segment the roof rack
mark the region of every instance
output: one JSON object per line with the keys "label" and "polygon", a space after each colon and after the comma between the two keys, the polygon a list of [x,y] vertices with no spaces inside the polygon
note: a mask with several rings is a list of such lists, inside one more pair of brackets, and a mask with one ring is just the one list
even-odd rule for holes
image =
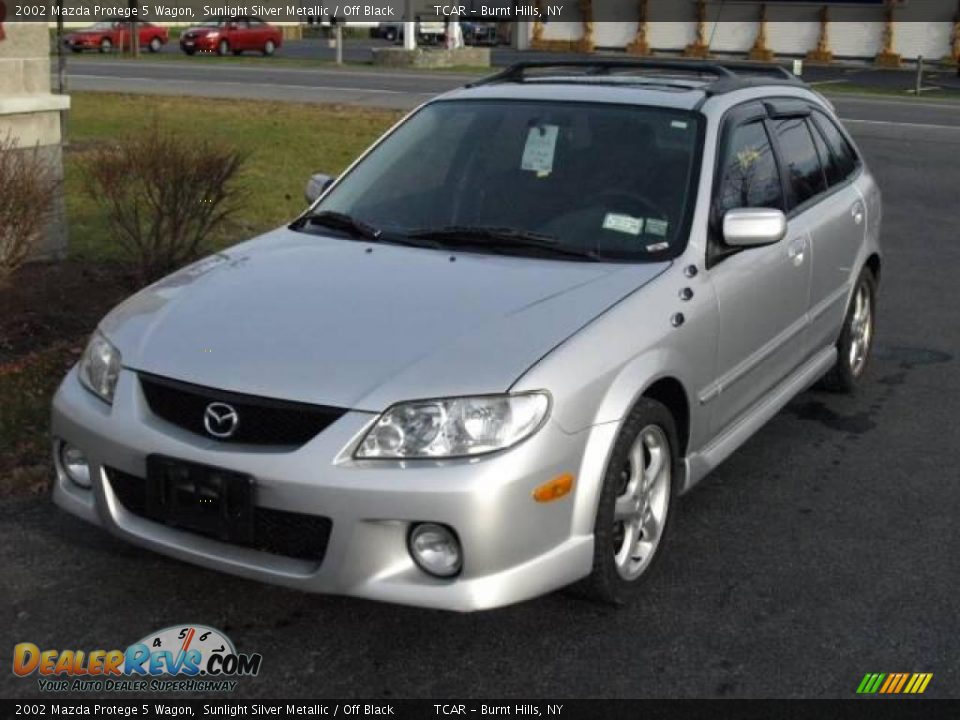
{"label": "roof rack", "polygon": [[[499,72],[466,85],[472,87],[500,83],[520,83],[530,80],[550,79],[551,74],[528,71],[581,69],[584,76],[604,76],[620,70],[650,70],[713,77],[713,81],[699,88],[711,94],[726,92],[749,85],[768,84],[772,81],[780,83],[802,84],[800,80],[779,65],[743,62],[717,62],[678,60],[600,58],[596,59],[572,59],[541,61],[524,61],[516,63]],[[758,83],[758,78],[749,75],[771,76]],[[564,77],[561,73],[555,75],[558,79]]]}

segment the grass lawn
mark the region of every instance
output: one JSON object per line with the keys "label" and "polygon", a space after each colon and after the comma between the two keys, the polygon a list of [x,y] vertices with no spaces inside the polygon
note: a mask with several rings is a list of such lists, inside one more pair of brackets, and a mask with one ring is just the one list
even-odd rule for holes
{"label": "grass lawn", "polygon": [[45,488],[50,478],[48,421],[50,397],[70,365],[76,361],[89,333],[106,310],[133,291],[120,248],[111,239],[111,232],[99,207],[84,191],[82,161],[98,144],[117,141],[126,134],[147,132],[156,123],[177,133],[214,139],[246,151],[249,157],[241,178],[247,194],[244,208],[233,225],[218,235],[216,246],[230,245],[286,222],[304,208],[303,188],[311,172],[338,173],[399,117],[401,113],[367,109],[243,101],[73,93],[68,133],[70,144],[65,153],[66,200],[70,234],[69,259],[58,263],[34,263],[21,268],[6,286],[0,285],[0,496]]}
{"label": "grass lawn", "polygon": [[213,139],[236,147],[250,154],[241,180],[247,196],[236,226],[219,236],[218,245],[229,245],[277,226],[304,209],[303,190],[312,172],[338,173],[401,116],[399,112],[369,109],[251,101],[195,99],[176,97],[73,93],[68,133],[70,145],[66,153],[66,195],[71,238],[70,255],[86,259],[120,258],[120,248],[110,241],[109,229],[97,204],[85,193],[82,166],[84,155],[99,143],[110,142],[126,135],[149,131],[154,123],[175,133]]}

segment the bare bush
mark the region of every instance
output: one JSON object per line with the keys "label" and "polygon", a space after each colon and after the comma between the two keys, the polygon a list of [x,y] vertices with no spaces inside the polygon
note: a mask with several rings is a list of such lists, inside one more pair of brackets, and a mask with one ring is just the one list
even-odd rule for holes
{"label": "bare bush", "polygon": [[9,135],[0,139],[0,284],[25,261],[31,250],[44,232],[54,206],[55,193],[60,185],[56,170],[40,156],[38,148],[22,149]]}
{"label": "bare bush", "polygon": [[178,135],[154,125],[149,131],[126,137],[119,142],[96,149],[86,159],[86,190],[105,210],[117,240],[135,263],[138,279],[144,283],[154,280],[199,257],[207,248],[211,235],[239,209],[240,192],[236,181],[246,156],[237,151],[206,140]]}

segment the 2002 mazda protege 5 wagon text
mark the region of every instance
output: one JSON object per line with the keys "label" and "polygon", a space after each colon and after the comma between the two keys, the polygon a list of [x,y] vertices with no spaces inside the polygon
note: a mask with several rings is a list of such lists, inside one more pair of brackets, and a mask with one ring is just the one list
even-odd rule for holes
{"label": "2002 mazda protege 5 wagon text", "polygon": [[622,603],[662,556],[679,494],[691,488],[799,392],[818,380],[851,391],[862,380],[872,344],[880,265],[880,191],[828,102],[796,79],[769,69],[674,61],[594,61],[520,65],[429,102],[398,124],[336,180],[317,175],[307,187],[311,208],[292,224],[198,262],[137,293],[106,316],[53,400],[56,503],[124,539],[192,563],[296,588],[462,611],[502,606],[574,583],[605,602]]}

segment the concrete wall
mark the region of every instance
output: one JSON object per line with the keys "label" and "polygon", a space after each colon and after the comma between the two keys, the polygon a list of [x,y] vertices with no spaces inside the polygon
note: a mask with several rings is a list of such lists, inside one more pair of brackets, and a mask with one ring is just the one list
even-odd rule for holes
{"label": "concrete wall", "polygon": [[[49,30],[41,23],[4,23],[4,39],[0,41],[0,136],[13,138],[21,148],[38,148],[40,155],[56,169],[58,176],[62,178],[62,161],[60,111],[69,107],[69,97],[50,94]],[[65,254],[67,241],[65,216],[62,192],[55,200],[54,213],[47,233],[33,253],[33,257],[56,257]]]}

